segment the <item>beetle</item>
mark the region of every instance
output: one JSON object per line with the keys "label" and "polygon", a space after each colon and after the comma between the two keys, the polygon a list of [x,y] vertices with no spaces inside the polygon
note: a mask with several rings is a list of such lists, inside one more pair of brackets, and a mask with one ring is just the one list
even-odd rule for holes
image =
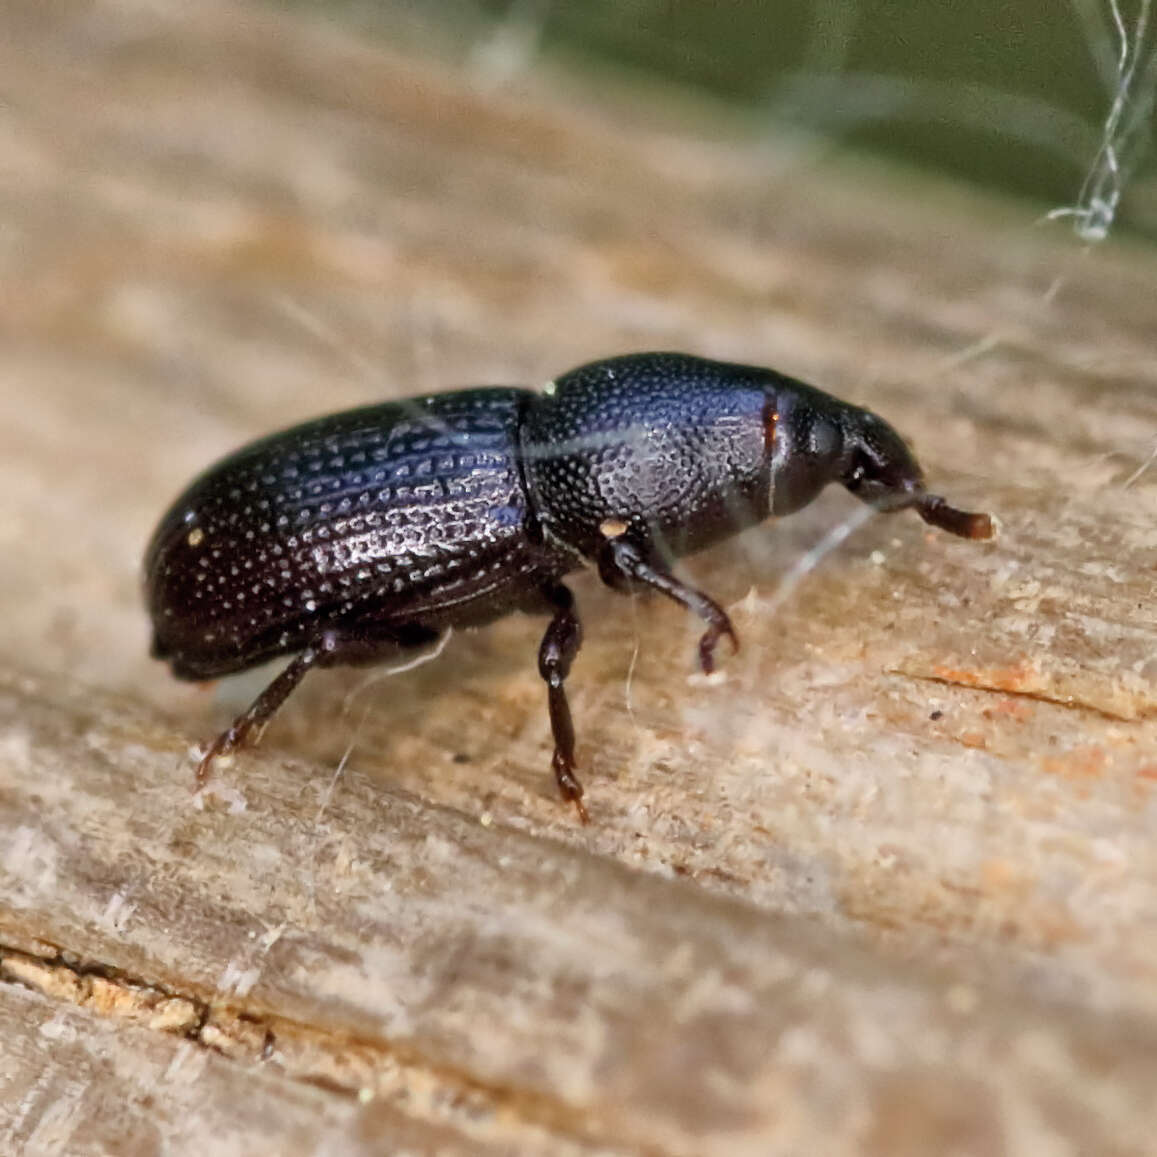
{"label": "beetle", "polygon": [[564,686],[583,634],[565,575],[590,563],[612,589],[656,589],[703,620],[698,666],[710,674],[723,636],[737,649],[738,637],[724,608],[671,573],[672,562],[773,516],[790,515],[835,481],[881,512],[913,509],[927,522],[966,539],[992,538],[991,516],[959,510],[926,490],[921,469],[900,435],[879,416],[770,369],[659,351],[608,358],[576,368],[537,391],[511,387],[476,388],[378,404],[319,418],[244,446],[197,477],[164,515],[145,554],[145,589],[153,627],[152,653],[183,680],[212,680],[287,654],[294,657],[247,709],[207,747],[197,769],[197,783],[206,783],[213,762],[265,725],[311,668],[372,663],[398,652],[430,646],[449,628],[480,626],[516,610],[551,614],[538,654],[554,742],[552,769],[562,795],[588,821],[575,761],[575,732]]}

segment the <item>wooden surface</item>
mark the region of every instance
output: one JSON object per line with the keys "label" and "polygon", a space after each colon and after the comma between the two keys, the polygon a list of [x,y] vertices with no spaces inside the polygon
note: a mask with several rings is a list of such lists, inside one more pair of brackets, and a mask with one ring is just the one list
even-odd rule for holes
{"label": "wooden surface", "polygon": [[[1157,467],[1141,470],[1157,439],[1157,257],[1114,243],[1087,253],[1024,209],[786,149],[676,134],[604,90],[584,102],[542,73],[519,90],[485,97],[442,68],[289,15],[252,7],[105,2],[5,6],[0,51],[0,867],[0,1152],[216,1153],[1125,1154],[1152,1152],[1157,1128]],[[542,622],[518,618],[452,642],[426,667],[392,678],[331,671],[310,678],[255,751],[220,769],[218,797],[194,806],[191,755],[269,675],[199,689],[177,683],[149,659],[137,568],[152,523],[189,476],[243,440],[302,417],[378,398],[476,383],[538,383],[592,356],[665,347],[774,365],[880,410],[912,438],[938,489],[1002,520],[997,543],[959,543],[907,517],[871,520],[809,570],[807,553],[855,512],[843,493],[689,563],[686,572],[730,607],[744,645],[717,683],[691,677],[695,627],[668,604],[627,600],[577,579],[588,639],[571,684],[593,826],[581,829],[552,787],[544,694],[533,663]]]}

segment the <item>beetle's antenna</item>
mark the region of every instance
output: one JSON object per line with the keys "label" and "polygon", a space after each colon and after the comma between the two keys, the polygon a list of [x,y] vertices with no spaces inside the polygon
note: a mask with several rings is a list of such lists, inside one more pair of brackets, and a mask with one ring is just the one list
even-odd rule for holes
{"label": "beetle's antenna", "polygon": [[923,494],[914,505],[916,509],[924,521],[960,537],[977,540],[992,539],[995,535],[995,527],[992,517],[986,513],[964,511],[950,506],[942,496],[930,494]]}

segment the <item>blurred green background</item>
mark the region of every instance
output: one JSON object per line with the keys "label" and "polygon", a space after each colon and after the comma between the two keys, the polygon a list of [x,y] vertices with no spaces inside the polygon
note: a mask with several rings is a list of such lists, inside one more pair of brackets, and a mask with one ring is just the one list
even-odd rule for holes
{"label": "blurred green background", "polygon": [[[1151,149],[1157,69],[1157,14],[1149,0],[1047,0],[718,0],[394,0],[297,0],[389,35],[410,35],[423,27],[485,84],[499,87],[544,64],[582,70],[676,84],[734,110],[755,134],[802,130],[819,149],[844,148],[869,151],[1033,200],[1040,213],[1102,198],[1100,217],[1087,219],[1091,229],[1111,219],[1112,229],[1157,238],[1157,169]],[[1101,155],[1104,184],[1082,188],[1098,160],[1106,119],[1131,67],[1131,79],[1113,134],[1117,156]],[[1124,65],[1118,20],[1126,33]]]}

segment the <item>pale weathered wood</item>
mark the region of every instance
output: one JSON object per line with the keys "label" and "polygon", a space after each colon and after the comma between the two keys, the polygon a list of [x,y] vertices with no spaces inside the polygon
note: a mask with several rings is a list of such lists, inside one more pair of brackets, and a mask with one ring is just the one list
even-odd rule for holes
{"label": "pale weathered wood", "polygon": [[355,1153],[366,1150],[359,1142],[356,1101],[336,1097],[302,1083],[274,1080],[254,1067],[241,1068],[197,1044],[147,1029],[131,1028],[104,1017],[92,1017],[65,1004],[7,985],[0,989],[0,1030],[4,1043],[0,1063],[4,1108],[0,1123],[0,1145],[5,1153],[52,1154],[78,1153],[149,1157],[169,1146],[184,1152],[211,1152],[226,1157],[325,1151]]}
{"label": "pale weathered wood", "polygon": [[[565,1139],[638,1151],[759,1153],[808,1151],[823,1136],[834,1153],[898,1134],[932,1153],[958,1137],[966,1151],[983,1151],[1006,1131],[1007,1103],[1094,1152],[1136,1148],[1148,1129],[1157,1064],[1152,1035],[1120,1015],[1099,1016],[968,984],[943,972],[887,961],[805,919],[769,914],[530,836],[520,835],[360,780],[348,784],[317,819],[327,783],[297,761],[255,759],[245,780],[249,806],[236,814],[192,812],[163,757],[166,736],[137,709],[26,679],[0,691],[0,725],[26,745],[20,767],[11,764],[4,820],[6,924],[15,934],[50,940],[85,961],[109,962],[217,1014],[196,1038],[252,1066],[367,1093],[445,1126],[464,1116],[483,1142],[513,1113],[525,1130],[520,1149],[545,1129]],[[189,1030],[188,1013],[112,995],[72,995],[73,972],[48,970],[24,956],[4,966],[11,977],[113,1015]],[[77,730],[58,734],[62,707]],[[421,1086],[433,1083],[441,1094],[424,1104]]]}
{"label": "pale weathered wood", "polygon": [[[523,93],[482,97],[441,69],[272,10],[109,1],[93,6],[10,7],[0,45],[0,192],[7,229],[0,251],[0,967],[0,1135],[31,1148],[39,1120],[61,1121],[63,1153],[99,1124],[109,1151],[199,1152],[195,1139],[217,1128],[240,1152],[265,1126],[268,1152],[416,1151],[834,1153],[1146,1152],[1157,1125],[1157,648],[1157,467],[1137,473],[1157,439],[1157,260],[1113,245],[1085,253],[1026,211],[850,166],[809,168],[788,151],[682,137],[615,114],[614,93],[575,113],[543,75]],[[223,686],[216,697],[177,684],[148,659],[137,566],[154,518],[191,474],[243,439],[306,415],[380,397],[486,381],[538,382],[582,360],[621,350],[667,347],[775,365],[877,408],[910,435],[940,489],[1002,518],[996,544],[958,543],[906,517],[870,522],[801,578],[794,568],[856,505],[844,494],[688,564],[688,573],[730,606],[744,644],[718,684],[689,678],[696,628],[669,605],[626,600],[577,579],[588,636],[571,692],[594,825],[582,830],[555,796],[535,650],[542,623],[522,618],[453,641],[436,661],[389,681],[330,671],[308,681],[255,752],[220,770],[224,806],[193,807],[190,752],[268,677]],[[189,1049],[202,1059],[194,1094],[164,1076]],[[69,1026],[47,1040],[42,1083],[28,1071],[45,1022]],[[123,1116],[100,1116],[127,1080],[133,1091]]]}

